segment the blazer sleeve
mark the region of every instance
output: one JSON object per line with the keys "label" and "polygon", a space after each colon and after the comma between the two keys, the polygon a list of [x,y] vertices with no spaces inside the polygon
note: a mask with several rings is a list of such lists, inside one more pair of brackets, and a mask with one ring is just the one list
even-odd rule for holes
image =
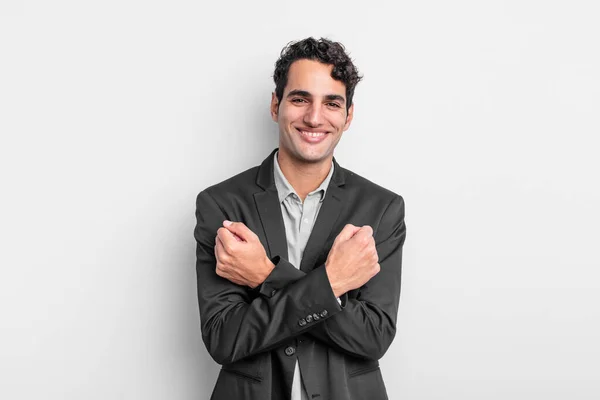
{"label": "blazer sleeve", "polygon": [[[197,222],[194,233],[197,244],[196,258],[197,286],[202,335],[203,340],[211,357],[219,364],[228,364],[273,348],[313,327],[316,322],[322,322],[339,313],[341,309],[332,291],[324,268],[315,269],[305,276],[266,296],[252,296],[252,289],[235,284],[221,277],[216,274],[216,259],[214,251],[216,233],[226,216],[211,195],[206,190],[197,195],[196,214]],[[314,313],[324,316],[318,321],[308,322],[302,317]]]}
{"label": "blazer sleeve", "polygon": [[[317,325],[306,333],[337,350],[352,356],[373,360],[379,360],[388,349],[396,333],[396,324],[400,294],[402,249],[405,240],[406,230],[404,219],[404,201],[399,195],[389,205],[383,215],[376,233],[376,244],[381,271],[358,290],[343,295],[342,300],[343,311]],[[298,273],[291,271],[296,268],[288,263],[276,272],[279,279],[273,280],[270,275],[262,285],[268,287],[264,292],[269,293],[283,286],[285,277],[289,278],[288,283],[300,278]],[[323,265],[312,271],[324,269]]]}

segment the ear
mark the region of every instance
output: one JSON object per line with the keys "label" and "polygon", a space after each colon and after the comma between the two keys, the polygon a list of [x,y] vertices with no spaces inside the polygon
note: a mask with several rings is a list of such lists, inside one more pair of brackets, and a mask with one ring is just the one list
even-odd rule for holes
{"label": "ear", "polygon": [[273,92],[272,95],[270,110],[273,121],[278,122],[278,116],[279,102],[278,100],[275,92]]}
{"label": "ear", "polygon": [[349,128],[353,118],[354,108],[354,103],[349,107],[348,112],[348,114],[346,118],[346,121],[344,126],[343,131],[345,131]]}

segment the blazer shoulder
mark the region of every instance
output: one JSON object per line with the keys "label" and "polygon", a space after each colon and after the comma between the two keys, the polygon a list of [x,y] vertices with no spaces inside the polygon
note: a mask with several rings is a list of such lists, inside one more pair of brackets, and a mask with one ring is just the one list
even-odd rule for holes
{"label": "blazer shoulder", "polygon": [[371,220],[367,219],[358,222],[358,225],[366,224],[373,225],[375,241],[379,244],[393,237],[398,238],[401,246],[404,242],[404,238],[406,234],[406,227],[404,222],[405,214],[405,206],[403,197],[393,191],[375,183],[368,179],[349,170],[345,170],[346,179],[345,182],[345,190],[348,194],[349,204],[350,208],[355,210],[366,209],[365,213]]}
{"label": "blazer shoulder", "polygon": [[208,195],[218,203],[232,196],[241,195],[246,195],[254,193],[261,189],[257,186],[256,182],[259,166],[255,166],[218,183],[212,185],[206,188],[199,193],[198,197],[200,197],[204,194]]}
{"label": "blazer shoulder", "polygon": [[344,171],[346,179],[345,185],[352,190],[356,190],[362,194],[375,197],[388,204],[395,200],[404,203],[404,199],[401,195],[374,182],[348,169],[342,168]]}

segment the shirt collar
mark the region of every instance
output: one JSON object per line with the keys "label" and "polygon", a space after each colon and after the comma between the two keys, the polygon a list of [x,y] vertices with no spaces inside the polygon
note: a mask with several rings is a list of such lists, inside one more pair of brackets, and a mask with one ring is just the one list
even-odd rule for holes
{"label": "shirt collar", "polygon": [[[299,197],[293,188],[284,175],[282,171],[278,162],[278,151],[276,151],[274,155],[274,177],[275,185],[277,190],[280,203],[284,201],[290,194],[294,194]],[[333,174],[334,170],[334,165],[332,160],[331,168],[327,176],[318,188],[308,194],[309,195],[319,192],[321,193],[320,202],[324,200],[326,192]]]}

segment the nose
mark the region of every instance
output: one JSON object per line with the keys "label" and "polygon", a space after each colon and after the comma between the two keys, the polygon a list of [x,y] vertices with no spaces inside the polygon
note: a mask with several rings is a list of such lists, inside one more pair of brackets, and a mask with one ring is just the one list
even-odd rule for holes
{"label": "nose", "polygon": [[317,127],[322,125],[322,119],[323,117],[320,105],[318,102],[313,102],[310,106],[306,108],[306,112],[304,116],[303,122],[311,127]]}

